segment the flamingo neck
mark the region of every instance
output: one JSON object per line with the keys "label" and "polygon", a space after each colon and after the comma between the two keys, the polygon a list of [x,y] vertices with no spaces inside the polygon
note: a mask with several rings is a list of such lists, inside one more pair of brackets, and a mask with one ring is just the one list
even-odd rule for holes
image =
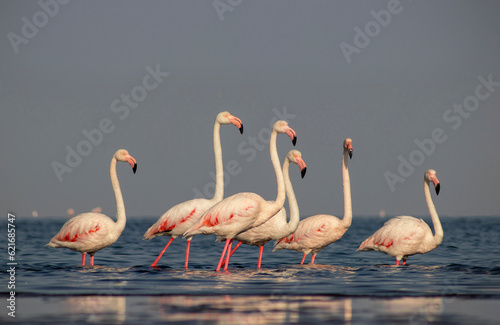
{"label": "flamingo neck", "polygon": [[441,223],[435,207],[431,196],[430,189],[430,183],[428,183],[424,179],[424,194],[429,211],[433,224],[435,233],[433,239],[434,237],[434,243],[436,246],[440,245],[443,239],[443,231]]}
{"label": "flamingo neck", "polygon": [[351,199],[350,178],[348,168],[348,151],[344,150],[342,165],[342,171],[344,199],[344,216],[342,220],[342,224],[347,228],[350,227],[352,220],[352,204]]}
{"label": "flamingo neck", "polygon": [[118,229],[120,234],[125,227],[126,221],[126,216],[124,203],[122,194],[120,186],[117,175],[116,168],[117,161],[114,156],[111,161],[110,168],[110,175],[112,187],[115,195],[117,213],[116,214],[116,225]]}
{"label": "flamingo neck", "polygon": [[284,180],[283,173],[280,165],[280,161],[277,150],[277,143],[276,145],[277,137],[277,131],[273,130],[270,137],[270,152],[272,164],[274,169],[277,181],[277,195],[276,199],[273,203],[269,204],[268,209],[270,215],[267,217],[272,217],[283,207],[286,197],[285,185]]}
{"label": "flamingo neck", "polygon": [[289,171],[290,162],[288,158],[283,162],[283,173],[286,191],[286,195],[288,199],[290,214],[290,219],[287,225],[288,231],[293,232],[295,231],[297,227],[300,220],[300,216],[298,204],[296,198],[290,178]]}
{"label": "flamingo neck", "polygon": [[220,137],[220,124],[217,120],[214,125],[213,136],[213,141],[215,161],[216,181],[215,188],[215,192],[213,198],[211,199],[214,203],[218,202],[222,200],[224,195],[224,177],[222,155],[222,151]]}

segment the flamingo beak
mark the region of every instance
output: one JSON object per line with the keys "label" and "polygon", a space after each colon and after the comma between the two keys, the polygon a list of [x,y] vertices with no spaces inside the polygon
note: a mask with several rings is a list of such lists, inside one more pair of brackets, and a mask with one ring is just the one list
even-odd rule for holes
{"label": "flamingo beak", "polygon": [[288,127],[286,127],[285,131],[287,135],[291,138],[293,146],[295,146],[297,141],[297,138],[296,133],[292,128]]}
{"label": "flamingo beak", "polygon": [[242,121],[238,118],[232,115],[231,115],[229,116],[228,117],[229,121],[239,129],[241,135],[242,133],[243,135],[243,126]]}
{"label": "flamingo beak", "polygon": [[301,171],[301,176],[303,179],[305,175],[307,170],[307,167],[305,163],[301,157],[295,157],[296,162],[299,167]]}
{"label": "flamingo beak", "polygon": [[353,148],[351,143],[348,143],[347,145],[347,149],[349,156],[350,159],[352,159],[353,152]]}
{"label": "flamingo beak", "polygon": [[440,183],[436,176],[434,176],[436,175],[432,176],[431,181],[432,181],[435,188],[436,194],[437,195],[439,195],[440,189]]}
{"label": "flamingo beak", "polygon": [[136,161],[132,156],[128,155],[126,156],[125,157],[126,161],[130,164],[133,170],[134,175],[135,174],[137,169],[137,163]]}

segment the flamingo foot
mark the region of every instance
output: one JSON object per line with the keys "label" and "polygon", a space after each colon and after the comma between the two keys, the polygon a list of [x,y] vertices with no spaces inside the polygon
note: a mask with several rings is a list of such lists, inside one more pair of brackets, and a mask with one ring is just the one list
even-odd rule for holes
{"label": "flamingo foot", "polygon": [[186,255],[185,262],[185,267],[184,265],[185,270],[188,270],[188,264],[189,256],[190,244],[190,240],[187,241]]}
{"label": "flamingo foot", "polygon": [[303,265],[304,262],[306,257],[306,254],[304,254],[300,264]]}
{"label": "flamingo foot", "polygon": [[151,267],[155,267],[158,262],[169,246],[174,239],[172,236],[171,238],[159,255],[156,259],[151,266]]}
{"label": "flamingo foot", "polygon": [[[228,267],[229,260],[230,256],[228,256],[225,263],[224,271],[227,271]],[[230,239],[228,248],[228,252],[231,252],[232,242],[233,244],[233,239]]]}
{"label": "flamingo foot", "polygon": [[261,267],[262,256],[263,252],[263,247],[265,246],[260,246],[259,249],[259,255],[257,268],[260,269]]}
{"label": "flamingo foot", "polygon": [[226,254],[228,243],[229,245],[229,239],[226,239],[226,242],[223,250],[218,264],[216,268],[216,271],[219,272],[222,265],[223,259],[225,254]]}

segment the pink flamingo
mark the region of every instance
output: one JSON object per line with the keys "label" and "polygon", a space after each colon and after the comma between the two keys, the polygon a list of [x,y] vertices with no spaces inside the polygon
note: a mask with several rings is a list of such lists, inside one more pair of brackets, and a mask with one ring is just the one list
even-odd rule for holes
{"label": "pink flamingo", "polygon": [[[270,151],[271,159],[277,179],[277,197],[275,201],[271,203],[266,201],[260,196],[254,193],[245,192],[236,194],[221,201],[206,211],[195,225],[185,232],[184,237],[188,237],[198,234],[213,234],[226,239],[225,245],[218,264],[216,270],[219,271],[226,251],[230,252],[233,239],[236,235],[249,229],[261,225],[277,213],[283,206],[286,197],[284,179],[280,164],[276,143],[278,133],[287,134],[292,140],[294,146],[296,142],[296,134],[294,130],[288,126],[286,121],[280,120],[274,123],[272,132],[270,138]],[[224,270],[227,270],[229,258],[226,258]]]}
{"label": "pink flamingo", "polygon": [[418,219],[410,216],[399,216],[389,220],[378,230],[364,241],[357,250],[360,251],[379,251],[396,258],[396,265],[399,265],[401,259],[403,259],[403,265],[406,265],[407,257],[416,254],[424,254],[430,252],[441,244],[443,239],[443,230],[437,212],[433,203],[429,188],[432,181],[438,196],[440,189],[440,184],[437,178],[435,170],[429,169],[424,173],[424,194],[434,227],[435,232],[434,236],[431,229],[422,219]]}
{"label": "pink flamingo", "polygon": [[303,253],[303,257],[300,264],[304,263],[307,254],[312,253],[311,263],[314,264],[315,258],[318,252],[330,244],[340,239],[350,226],[352,221],[352,207],[351,200],[350,181],[348,169],[348,157],[352,159],[352,140],[348,138],[344,140],[343,147],[342,173],[343,179],[344,203],[344,216],[342,220],[330,215],[315,215],[307,218],[299,222],[297,229],[294,233],[275,242],[275,246],[273,251],[284,249],[295,250]]}
{"label": "pink flamingo", "polygon": [[[259,254],[257,268],[260,269],[262,260],[263,248],[266,243],[272,240],[276,240],[292,234],[296,229],[300,220],[299,208],[290,178],[289,171],[290,162],[296,163],[299,167],[301,171],[301,178],[305,176],[307,168],[305,162],[303,161],[301,152],[297,150],[290,150],[285,158],[282,169],[285,183],[286,195],[288,198],[290,213],[290,221],[287,223],[286,209],[283,207],[279,212],[266,222],[259,226],[248,230],[237,235],[234,239],[240,241],[229,255],[230,258],[242,243],[259,247]],[[222,240],[220,237],[218,241]]]}
{"label": "pink flamingo", "polygon": [[[151,266],[152,267],[156,266],[158,262],[169,246],[174,239],[180,236],[196,222],[207,209],[223,199],[224,193],[224,177],[220,136],[220,124],[234,124],[239,130],[242,135],[243,129],[242,120],[225,111],[218,114],[214,123],[213,136],[214,153],[215,157],[216,181],[215,192],[212,199],[208,199],[200,198],[191,200],[178,204],[171,208],[160,217],[157,222],[148,229],[144,235],[144,239],[148,240],[158,236],[170,236],[171,238]],[[192,235],[187,238],[187,244],[185,262],[185,269],[188,270],[188,264],[190,244]]]}
{"label": "pink flamingo", "polygon": [[115,196],[117,208],[116,222],[104,214],[88,212],[80,214],[68,220],[61,229],[50,241],[46,246],[57,248],[68,248],[82,253],[82,266],[85,265],[86,252],[91,256],[90,265],[94,266],[94,253],[115,243],[120,236],[125,227],[126,221],[125,209],[121,190],[116,171],[116,161],[127,162],[132,166],[134,174],[137,168],[137,161],[125,150],[120,148],[113,156],[110,166],[110,175],[112,186]]}

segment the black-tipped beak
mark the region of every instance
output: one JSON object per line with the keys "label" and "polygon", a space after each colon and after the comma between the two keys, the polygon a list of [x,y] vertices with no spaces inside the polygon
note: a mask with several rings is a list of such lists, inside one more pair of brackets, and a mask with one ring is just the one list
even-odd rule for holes
{"label": "black-tipped beak", "polygon": [[137,163],[135,163],[133,167],[133,172],[135,175],[137,168]]}
{"label": "black-tipped beak", "polygon": [[244,131],[243,126],[243,124],[241,124],[241,126],[239,128],[240,134],[243,134],[243,129]]}
{"label": "black-tipped beak", "polygon": [[307,167],[304,167],[301,171],[301,176],[303,179],[305,175],[307,170]]}
{"label": "black-tipped beak", "polygon": [[349,154],[349,158],[352,159],[353,151],[353,149],[349,149],[348,154]]}
{"label": "black-tipped beak", "polygon": [[438,183],[435,187],[436,195],[439,195],[440,189],[440,183]]}
{"label": "black-tipped beak", "polygon": [[297,141],[297,137],[295,135],[294,138],[293,137],[292,142],[293,146],[295,146]]}

